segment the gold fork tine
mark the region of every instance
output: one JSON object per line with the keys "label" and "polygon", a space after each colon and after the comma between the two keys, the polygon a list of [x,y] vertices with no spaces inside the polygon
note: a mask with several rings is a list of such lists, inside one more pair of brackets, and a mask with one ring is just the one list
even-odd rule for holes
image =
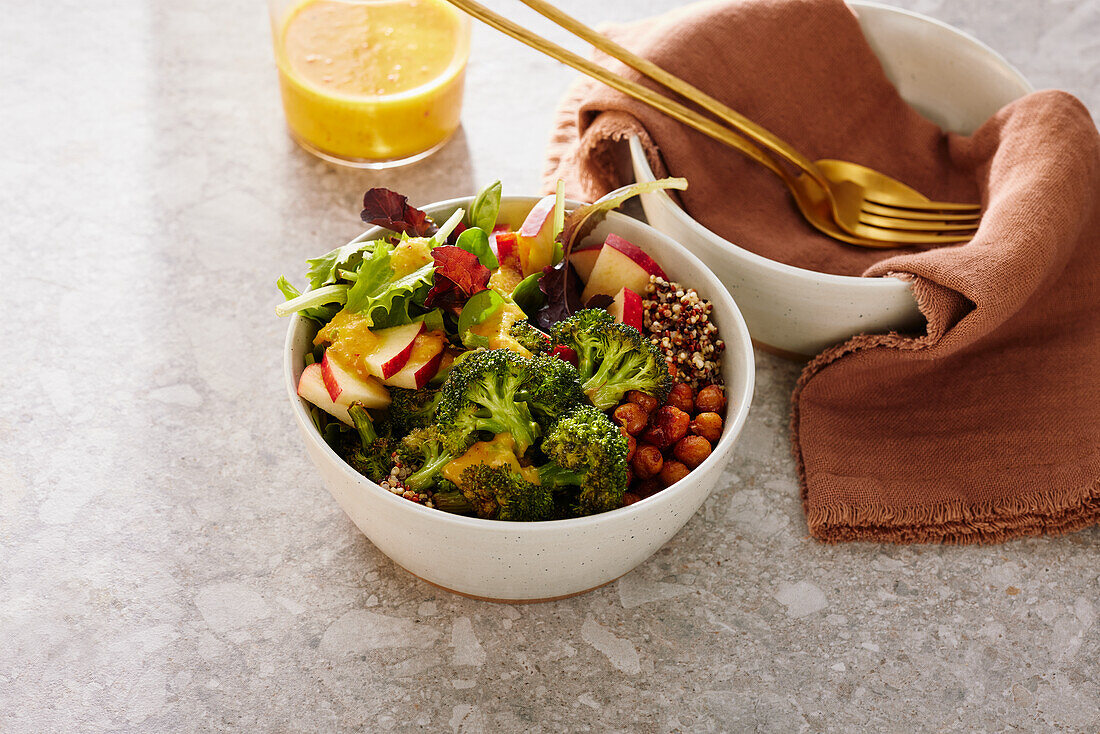
{"label": "gold fork tine", "polygon": [[981,212],[967,213],[950,213],[931,211],[919,211],[911,209],[884,206],[865,200],[862,207],[862,211],[869,214],[900,219],[911,220],[957,221],[961,222],[965,221],[972,222],[976,225],[981,217]]}
{"label": "gold fork tine", "polygon": [[910,201],[899,202],[898,200],[892,200],[882,192],[873,191],[865,196],[868,200],[883,206],[916,211],[939,211],[980,213],[982,207],[977,204],[966,204],[951,202],[942,202],[930,201],[917,203]]}
{"label": "gold fork tine", "polygon": [[879,216],[864,212],[860,214],[859,221],[869,226],[885,229],[925,232],[975,232],[978,227],[978,223],[964,223],[937,221],[904,220]]}

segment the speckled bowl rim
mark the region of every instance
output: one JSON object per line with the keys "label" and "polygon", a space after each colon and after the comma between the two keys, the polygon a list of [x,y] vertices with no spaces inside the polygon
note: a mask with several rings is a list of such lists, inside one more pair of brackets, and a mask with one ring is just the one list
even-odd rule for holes
{"label": "speckled bowl rim", "polygon": [[[296,420],[309,429],[306,434],[328,460],[337,466],[344,475],[399,511],[428,514],[433,520],[453,527],[484,532],[536,534],[553,533],[566,529],[594,527],[609,517],[646,514],[673,502],[691,486],[691,476],[638,502],[615,510],[578,518],[529,522],[490,520],[447,513],[412,502],[386,490],[354,470],[331,448],[317,429],[305,406],[305,401],[297,395],[297,382],[291,356],[295,337],[299,329],[308,327],[305,318],[296,313],[291,318],[284,344],[283,367],[285,386]],[[641,221],[613,211],[607,216],[610,222],[620,217],[652,230],[655,240],[671,243],[679,256],[696,262],[705,282],[693,285],[706,299],[726,301],[736,323],[720,325],[722,332],[736,331],[744,348],[739,356],[746,376],[745,383],[737,398],[737,409],[733,416],[727,415],[722,437],[708,458],[695,469],[700,470],[720,460],[726,462],[747,419],[755,387],[755,365],[753,349],[747,326],[730,292],[700,259],[675,240]],[[430,213],[469,205],[474,196],[465,196],[428,204],[419,208]],[[379,227],[371,227],[352,241],[363,241],[373,238],[386,231]],[[503,201],[536,202],[539,196],[506,196]],[[734,397],[727,394],[727,405],[733,405]],[[570,207],[578,206],[580,202],[568,201]]]}
{"label": "speckled bowl rim", "polygon": [[[678,219],[698,234],[709,239],[721,248],[747,260],[780,273],[816,282],[840,285],[862,290],[882,289],[899,292],[909,290],[911,282],[890,274],[869,277],[832,274],[794,266],[754,253],[724,238],[711,230],[692,217],[665,191],[657,191],[652,194],[663,201]],[[863,0],[849,0],[846,4],[858,13],[859,8],[869,8],[908,17],[915,20],[935,26],[958,37],[961,42],[971,44],[1000,64],[1008,75],[1015,78],[1027,91],[1034,91],[1033,85],[1002,55],[975,37],[947,23],[916,12],[880,3]],[[632,136],[629,141],[632,164],[639,167],[652,179],[656,179],[638,136]]]}

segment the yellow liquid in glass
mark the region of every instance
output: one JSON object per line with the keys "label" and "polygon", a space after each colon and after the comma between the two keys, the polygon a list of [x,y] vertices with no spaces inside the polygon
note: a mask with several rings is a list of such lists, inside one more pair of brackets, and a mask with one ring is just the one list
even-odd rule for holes
{"label": "yellow liquid in glass", "polygon": [[292,10],[276,34],[276,55],[285,114],[293,135],[307,147],[328,157],[352,161],[381,161],[405,159],[433,148],[452,134],[459,124],[465,67],[469,51],[468,22],[444,0],[368,0],[364,2],[344,2],[333,0],[308,0]]}

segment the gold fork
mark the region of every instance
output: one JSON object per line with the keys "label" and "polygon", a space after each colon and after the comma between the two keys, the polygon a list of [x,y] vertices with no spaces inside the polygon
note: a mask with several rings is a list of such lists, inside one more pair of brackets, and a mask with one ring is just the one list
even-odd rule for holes
{"label": "gold fork", "polygon": [[800,168],[804,173],[795,177],[751,141],[687,107],[641,85],[617,75],[600,66],[538,36],[472,0],[449,0],[453,5],[502,32],[734,148],[773,171],[787,185],[804,217],[815,227],[830,237],[864,247],[894,247],[910,244],[942,244],[969,240],[980,216],[979,206],[931,201],[914,190],[871,169],[848,162],[827,160],[814,163],[776,136],[687,83],[611,41],[542,0],[520,0],[599,49],[688,98]]}

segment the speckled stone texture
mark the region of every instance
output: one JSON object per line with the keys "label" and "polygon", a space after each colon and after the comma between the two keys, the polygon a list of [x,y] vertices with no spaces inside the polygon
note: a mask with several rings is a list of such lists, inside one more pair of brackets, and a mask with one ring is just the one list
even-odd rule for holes
{"label": "speckled stone texture", "polygon": [[[1100,530],[981,548],[821,545],[806,536],[785,428],[797,365],[758,354],[757,396],[735,458],[705,506],[672,542],[634,572],[597,592],[551,604],[511,607],[471,601],[435,589],[399,570],[364,539],[326,493],[305,455],[287,409],[280,362],[286,323],[273,317],[274,279],[283,272],[300,281],[304,259],[356,235],[360,194],[372,184],[396,187],[421,203],[463,194],[499,176],[511,194],[534,191],[554,105],[572,74],[509,40],[477,27],[463,130],[438,156],[405,170],[376,174],[338,170],[297,150],[283,130],[263,2],[8,3],[1,26],[0,200],[5,352],[0,376],[0,732],[200,731],[702,732],[1100,730]],[[1065,87],[1100,112],[1100,1],[908,0],[902,4],[969,30],[1002,52],[1040,87]],[[651,15],[670,4],[655,0],[561,3],[589,23]],[[493,0],[493,6],[533,25],[532,14],[510,0]]]}

